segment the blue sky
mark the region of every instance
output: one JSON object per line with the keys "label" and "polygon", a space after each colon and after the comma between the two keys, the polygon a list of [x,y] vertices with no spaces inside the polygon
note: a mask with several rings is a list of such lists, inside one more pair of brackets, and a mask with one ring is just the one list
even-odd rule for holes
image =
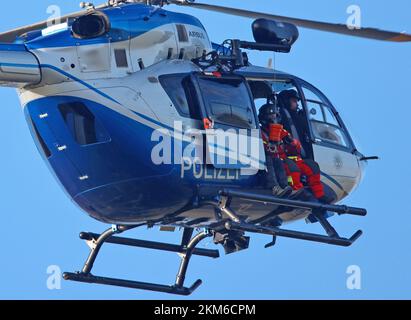
{"label": "blue sky", "polygon": [[[411,299],[411,259],[410,252],[411,210],[409,205],[411,176],[409,167],[411,106],[410,100],[411,44],[384,43],[300,29],[300,38],[290,55],[276,55],[276,68],[295,74],[319,87],[335,105],[353,134],[359,148],[365,155],[379,155],[381,160],[369,164],[366,176],[359,189],[344,202],[348,205],[366,207],[370,213],[366,218],[348,217],[333,218],[332,222],[343,236],[348,236],[358,229],[363,229],[365,234],[352,248],[340,248],[280,238],[277,246],[268,250],[262,249],[269,238],[253,235],[250,250],[215,260],[200,257],[194,258],[189,271],[188,284],[200,277],[205,282],[191,298],[200,299]],[[30,136],[14,89],[0,88],[2,115],[0,119],[1,152],[0,163],[0,187],[2,226],[0,249],[2,256],[0,270],[0,299],[182,299],[177,297],[154,293],[102,286],[63,282],[61,290],[49,290],[46,285],[48,265],[57,265],[64,271],[79,270],[88,252],[88,247],[77,238],[80,231],[102,231],[107,227],[90,219],[71,202],[60,188],[41,159]],[[362,7],[362,25],[397,31],[411,31],[411,3],[407,0],[393,0],[388,2],[365,0],[315,0],[307,2],[294,0],[214,1],[207,2],[304,18],[344,23],[347,18],[346,8],[354,3]],[[106,245],[96,264],[95,273],[104,275],[164,283],[173,283],[179,262],[178,255]],[[18,13],[15,3],[4,2],[0,14],[0,30],[6,30],[47,18],[46,8],[53,4],[60,5],[64,14],[78,10],[78,1],[20,0]],[[213,41],[218,42],[231,37],[251,40],[251,20],[191,9],[173,7],[172,9],[194,14],[201,19]],[[132,234],[145,239],[178,242],[181,235],[141,229]],[[361,267],[362,290],[348,290],[346,286],[347,268],[350,264]],[[271,53],[253,53],[249,55],[254,64],[266,65]],[[318,226],[295,225],[303,230],[320,231]]]}

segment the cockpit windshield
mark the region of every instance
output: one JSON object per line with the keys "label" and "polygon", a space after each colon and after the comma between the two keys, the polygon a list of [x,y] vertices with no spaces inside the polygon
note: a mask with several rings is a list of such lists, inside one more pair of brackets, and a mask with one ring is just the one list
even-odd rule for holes
{"label": "cockpit windshield", "polygon": [[348,148],[350,147],[350,142],[332,108],[326,98],[322,96],[322,94],[304,85],[302,87],[305,98],[306,107],[307,107],[308,116],[314,136],[317,141],[334,144]]}
{"label": "cockpit windshield", "polygon": [[[274,80],[258,81],[254,80],[249,82],[252,90],[257,110],[267,102],[267,97],[273,93],[279,98],[283,92],[297,92],[299,97],[303,100],[298,102],[297,109],[295,114],[291,114],[282,106],[281,99],[277,98],[280,108],[282,121],[288,131],[302,143],[303,147],[303,153],[306,153],[306,157],[310,157],[310,151],[312,142],[323,144],[327,144],[332,147],[347,149],[352,149],[353,145],[344,125],[333,107],[325,96],[319,91],[306,82],[280,76]],[[263,84],[270,85],[270,93],[266,93],[262,88]]]}
{"label": "cockpit windshield", "polygon": [[272,88],[275,93],[279,93],[285,90],[295,89],[296,88],[294,82],[290,80],[287,80],[277,79],[271,84],[272,86]]}

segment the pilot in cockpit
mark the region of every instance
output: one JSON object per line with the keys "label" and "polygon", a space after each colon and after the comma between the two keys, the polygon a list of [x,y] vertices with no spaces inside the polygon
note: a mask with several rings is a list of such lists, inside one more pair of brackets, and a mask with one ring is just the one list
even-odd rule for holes
{"label": "pilot in cockpit", "polygon": [[278,95],[278,102],[280,109],[282,119],[282,123],[287,131],[292,134],[293,137],[300,140],[304,138],[308,131],[307,123],[305,114],[303,110],[299,109],[299,105],[300,97],[297,91],[293,89],[281,91]]}

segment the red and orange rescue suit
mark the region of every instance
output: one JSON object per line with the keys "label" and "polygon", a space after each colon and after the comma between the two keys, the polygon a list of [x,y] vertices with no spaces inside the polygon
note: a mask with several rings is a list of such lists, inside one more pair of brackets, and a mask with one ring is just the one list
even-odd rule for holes
{"label": "red and orange rescue suit", "polygon": [[321,182],[321,177],[319,165],[315,161],[308,159],[304,159],[301,157],[302,145],[297,139],[293,139],[289,132],[282,127],[284,126],[277,124],[271,124],[269,130],[269,137],[267,134],[263,134],[264,145],[268,145],[268,141],[280,141],[275,151],[278,152],[278,157],[283,160],[284,167],[287,174],[289,183],[295,191],[304,188],[304,186],[301,181],[301,176],[304,175],[307,179],[307,183],[316,199],[322,199],[325,195],[324,188]]}

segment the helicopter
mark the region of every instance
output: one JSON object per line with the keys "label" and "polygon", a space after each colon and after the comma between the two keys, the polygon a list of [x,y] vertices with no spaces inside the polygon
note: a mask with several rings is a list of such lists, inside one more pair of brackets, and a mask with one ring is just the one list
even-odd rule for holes
{"label": "helicopter", "polygon": [[[90,246],[90,253],[81,271],[63,273],[66,280],[115,286],[189,296],[202,284],[200,279],[188,288],[184,285],[189,263],[193,255],[219,259],[220,251],[196,247],[209,236],[229,254],[248,249],[250,240],[246,233],[264,234],[273,238],[265,247],[273,247],[279,237],[350,247],[362,234],[361,229],[348,238],[341,237],[328,220],[333,214],[366,216],[368,210],[337,204],[359,187],[367,162],[378,158],[364,156],[357,148],[336,108],[318,88],[297,76],[252,64],[245,50],[254,50],[288,54],[299,37],[298,27],[306,28],[371,39],[396,42],[411,42],[411,35],[370,28],[353,29],[343,25],[306,20],[182,0],[153,1],[111,0],[101,5],[81,3],[82,11],[61,17],[57,23],[51,25],[46,21],[0,33],[0,86],[16,88],[29,128],[39,152],[53,174],[70,199],[92,218],[111,226],[101,234],[82,232],[79,237]],[[306,158],[318,162],[321,169],[321,179],[327,194],[332,200],[330,204],[275,197],[263,187],[261,175],[266,169],[266,162],[257,114],[259,103],[284,90],[296,90],[301,98],[301,110],[306,115],[307,131],[296,129],[293,135],[301,141]],[[174,284],[168,285],[97,276],[91,273],[102,246],[106,243],[177,253],[181,256],[181,264]],[[167,5],[183,6],[256,19],[252,25],[254,41],[230,39],[221,44],[213,43],[201,22],[194,16],[166,10]],[[158,227],[163,231],[183,230],[180,244],[172,244],[123,237],[119,235],[139,227]],[[310,223],[320,223],[326,235],[288,230],[282,226],[304,219]],[[234,144],[226,146],[226,141],[234,137]]]}

